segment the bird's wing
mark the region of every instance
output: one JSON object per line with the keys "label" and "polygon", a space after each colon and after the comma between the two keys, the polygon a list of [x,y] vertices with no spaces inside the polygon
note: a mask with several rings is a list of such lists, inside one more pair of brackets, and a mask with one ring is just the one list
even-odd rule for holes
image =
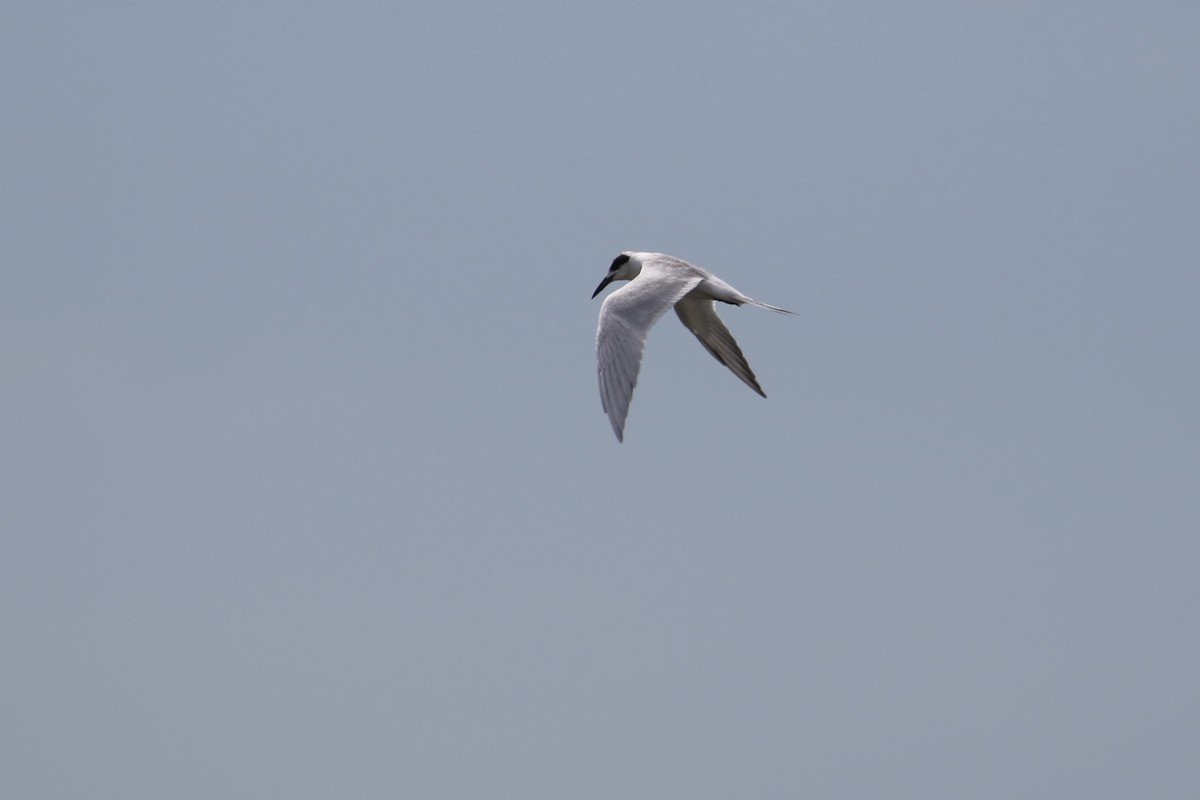
{"label": "bird's wing", "polygon": [[725,325],[717,314],[714,301],[709,297],[694,292],[683,297],[674,306],[680,320],[712,355],[761,396],[766,397],[738,345]]}
{"label": "bird's wing", "polygon": [[636,278],[607,297],[601,306],[597,331],[598,377],[602,406],[619,441],[623,441],[623,428],[638,375],[648,332],[661,316],[701,280],[701,276],[674,270],[666,270],[647,263]]}

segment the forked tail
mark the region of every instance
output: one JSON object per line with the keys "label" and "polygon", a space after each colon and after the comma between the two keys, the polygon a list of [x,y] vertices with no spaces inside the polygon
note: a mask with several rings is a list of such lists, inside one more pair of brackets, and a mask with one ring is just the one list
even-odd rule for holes
{"label": "forked tail", "polygon": [[748,298],[748,301],[752,304],[758,307],[778,313],[791,315],[795,315],[795,313],[786,309],[767,304],[760,301]]}

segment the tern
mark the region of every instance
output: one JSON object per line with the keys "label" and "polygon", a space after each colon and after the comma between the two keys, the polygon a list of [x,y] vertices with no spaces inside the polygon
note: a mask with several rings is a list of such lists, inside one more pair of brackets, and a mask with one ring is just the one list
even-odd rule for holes
{"label": "tern", "polygon": [[701,268],[669,255],[659,253],[626,251],[615,257],[607,273],[592,295],[593,300],[610,282],[631,281],[605,298],[601,306],[596,337],[599,387],[603,410],[607,414],[618,441],[623,441],[623,431],[649,331],[669,307],[673,307],[680,320],[712,355],[759,395],[766,397],[737,343],[715,311],[715,300],[737,306],[748,304],[784,314],[792,312],[753,299]]}

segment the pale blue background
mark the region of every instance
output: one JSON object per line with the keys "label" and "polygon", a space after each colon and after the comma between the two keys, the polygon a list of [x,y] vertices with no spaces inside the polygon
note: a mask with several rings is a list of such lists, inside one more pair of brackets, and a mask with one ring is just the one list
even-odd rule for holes
{"label": "pale blue background", "polygon": [[[1200,11],[1195,2],[787,3],[9,3],[0,12],[0,106],[3,110],[0,230],[0,514],[0,795],[6,798],[1196,798],[1200,793]],[[710,268],[745,292],[798,315],[722,309],[771,399],[761,400],[713,361],[669,315],[654,332],[622,446],[601,413],[594,377],[592,290],[620,249],[664,250]]]}

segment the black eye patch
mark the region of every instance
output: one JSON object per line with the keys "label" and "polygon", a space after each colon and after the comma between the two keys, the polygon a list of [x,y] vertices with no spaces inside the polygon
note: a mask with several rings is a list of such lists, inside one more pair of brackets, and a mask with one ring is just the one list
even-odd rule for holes
{"label": "black eye patch", "polygon": [[614,271],[623,265],[627,263],[630,259],[629,255],[622,253],[614,259],[610,267],[610,271]]}

